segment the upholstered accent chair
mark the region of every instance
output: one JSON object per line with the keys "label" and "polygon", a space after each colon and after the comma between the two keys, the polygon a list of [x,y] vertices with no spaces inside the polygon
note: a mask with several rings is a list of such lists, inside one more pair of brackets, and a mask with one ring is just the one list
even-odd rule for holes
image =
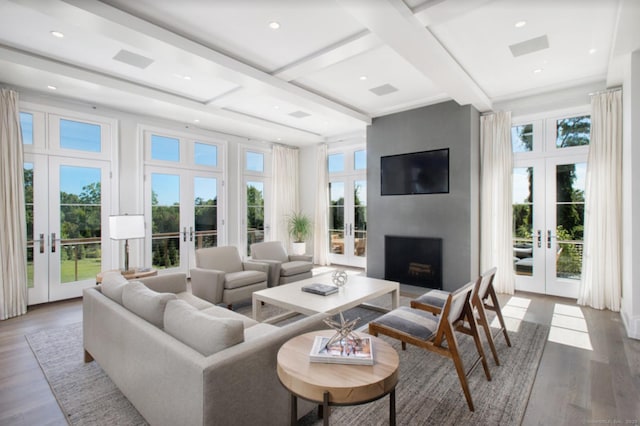
{"label": "upholstered accent chair", "polygon": [[[402,350],[406,349],[406,342],[453,360],[466,401],[470,410],[475,411],[467,379],[467,377],[481,361],[487,379],[491,381],[491,377],[479,336],[477,326],[470,302],[470,298],[474,288],[478,283],[470,282],[454,292],[447,295],[446,300],[439,315],[435,315],[431,312],[404,306],[395,309],[369,323],[369,334],[376,336],[383,334],[402,341]],[[465,371],[455,331],[461,331],[472,336],[479,356],[469,369]]]}
{"label": "upholstered accent chair", "polygon": [[269,273],[268,286],[272,287],[304,279],[312,277],[311,271],[313,267],[312,256],[306,255],[288,255],[282,242],[278,241],[270,241],[251,244],[250,249],[252,260],[259,262],[264,262],[269,264]]}
{"label": "upholstered accent chair", "polygon": [[[471,304],[474,310],[477,322],[484,330],[489,345],[496,365],[500,365],[498,356],[494,341],[498,334],[502,332],[505,338],[507,345],[511,346],[504,321],[493,285],[493,281],[498,268],[494,267],[481,274],[479,278],[480,284],[477,289],[471,296]],[[449,293],[441,290],[431,290],[411,302],[411,307],[428,311],[439,315]],[[487,308],[495,312],[501,327],[494,336],[491,331],[489,322],[486,313]],[[491,304],[486,303],[489,298],[491,298]]]}
{"label": "upholstered accent chair", "polygon": [[251,299],[253,292],[267,288],[267,283],[269,266],[265,263],[251,262],[243,262],[236,247],[230,246],[204,248],[196,250],[196,267],[190,270],[193,295],[215,304],[223,303],[232,310],[232,304],[244,300]]}

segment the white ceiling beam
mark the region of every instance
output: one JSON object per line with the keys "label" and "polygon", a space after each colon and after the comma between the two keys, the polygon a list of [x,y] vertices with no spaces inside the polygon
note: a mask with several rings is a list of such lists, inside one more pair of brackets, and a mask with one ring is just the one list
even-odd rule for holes
{"label": "white ceiling beam", "polygon": [[243,123],[247,123],[267,129],[279,131],[296,132],[301,136],[307,137],[311,135],[318,137],[316,133],[295,128],[288,125],[246,115],[212,105],[208,105],[188,98],[130,82],[126,80],[114,77],[26,52],[7,46],[0,45],[0,60],[6,61],[43,71],[58,74],[70,78],[88,82],[108,88],[133,94],[154,100],[184,107],[205,114],[209,114]]}
{"label": "white ceiling beam", "polygon": [[280,69],[275,71],[272,75],[287,81],[292,81],[356,56],[380,46],[381,44],[380,40],[368,30],[364,30],[352,36],[340,41]]}
{"label": "white ceiling beam", "polygon": [[336,0],[342,7],[397,53],[401,56],[461,105],[471,104],[480,111],[491,111],[492,103],[484,92],[437,39],[413,14],[403,2],[395,0]]}
{"label": "white ceiling beam", "polygon": [[434,4],[426,2],[412,10],[415,17],[425,26],[432,26],[445,23],[457,17],[462,16],[482,6],[496,0],[444,0]]}
{"label": "white ceiling beam", "polygon": [[616,22],[612,44],[610,50],[608,69],[606,81],[607,87],[611,87],[621,85],[624,79],[624,75],[625,69],[628,65],[628,55],[636,50],[640,49],[640,31],[638,31],[638,22],[640,22],[640,3],[636,0],[621,0],[618,9]]}
{"label": "white ceiling beam", "polygon": [[[127,45],[133,46],[178,60],[186,55],[192,55],[207,60],[216,77],[235,83],[255,92],[281,98],[300,107],[318,111],[329,116],[347,116],[365,124],[371,124],[371,118],[366,114],[280,79],[192,40],[174,33],[101,2],[94,0],[10,0],[16,3],[33,9],[87,30],[119,41]],[[184,58],[187,63],[192,61],[188,58]]]}

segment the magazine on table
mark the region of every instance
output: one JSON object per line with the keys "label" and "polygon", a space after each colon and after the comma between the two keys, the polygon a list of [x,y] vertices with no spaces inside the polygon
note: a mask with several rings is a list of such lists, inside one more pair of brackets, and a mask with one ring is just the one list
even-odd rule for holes
{"label": "magazine on table", "polygon": [[332,337],[316,336],[310,354],[310,362],[331,363],[349,364],[374,365],[373,354],[372,339],[369,337],[363,337],[355,338],[351,337],[339,339],[329,345],[328,344]]}
{"label": "magazine on table", "polygon": [[302,291],[325,296],[331,294],[338,292],[338,287],[333,285],[317,283],[305,285],[301,287]]}

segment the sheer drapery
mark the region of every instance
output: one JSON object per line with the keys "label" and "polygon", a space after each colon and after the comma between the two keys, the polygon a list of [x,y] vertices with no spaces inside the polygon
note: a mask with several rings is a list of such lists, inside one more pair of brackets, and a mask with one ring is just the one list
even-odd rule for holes
{"label": "sheer drapery", "polygon": [[271,229],[271,240],[282,241],[286,248],[290,246],[290,239],[287,228],[287,221],[290,216],[299,209],[299,194],[298,190],[299,174],[299,153],[298,149],[288,147],[279,145],[274,145],[272,153],[273,157],[273,195]]}
{"label": "sheer drapery", "polygon": [[480,224],[480,264],[482,272],[496,266],[497,270],[493,285],[497,292],[510,294],[514,294],[515,279],[513,268],[512,229],[512,149],[510,136],[511,132],[511,112],[499,112],[481,117]]}
{"label": "sheer drapery", "polygon": [[578,304],[585,305],[598,309],[620,310],[621,288],[621,230],[622,220],[621,216],[622,198],[621,194],[622,182],[622,92],[619,90],[595,95],[591,99],[592,114],[591,119],[591,135],[586,178],[585,201],[585,216],[583,270],[578,300]]}
{"label": "sheer drapery", "polygon": [[314,221],[314,263],[321,265],[329,265],[328,220],[329,199],[328,186],[327,157],[327,144],[320,144],[317,149],[316,162],[317,167],[316,176],[316,205]]}
{"label": "sheer drapery", "polygon": [[26,236],[25,209],[23,174],[23,152],[17,92],[0,88],[0,243],[0,321],[26,313],[27,309]]}

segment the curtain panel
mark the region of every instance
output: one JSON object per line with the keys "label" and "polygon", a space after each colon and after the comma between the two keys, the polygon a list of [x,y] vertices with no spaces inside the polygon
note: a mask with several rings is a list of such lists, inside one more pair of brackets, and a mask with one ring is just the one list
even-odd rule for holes
{"label": "curtain panel", "polygon": [[619,90],[595,95],[591,99],[592,114],[591,119],[591,136],[587,167],[585,195],[585,216],[583,270],[578,300],[578,304],[590,306],[597,309],[608,309],[616,312],[620,310],[621,296],[621,273],[622,192],[622,92]]}
{"label": "curtain panel", "polygon": [[499,112],[481,117],[480,219],[480,270],[485,271],[495,266],[497,271],[493,284],[497,292],[510,294],[514,294],[515,278],[513,267],[512,228],[512,171],[511,112]]}
{"label": "curtain panel", "polygon": [[329,265],[329,240],[328,236],[329,218],[329,198],[327,162],[327,144],[320,144],[317,149],[316,158],[316,195],[316,205],[314,219],[314,263],[321,265]]}
{"label": "curtain panel", "polygon": [[26,313],[27,309],[26,233],[24,188],[23,175],[23,151],[17,92],[2,88],[0,95],[0,269],[0,321]]}
{"label": "curtain panel", "polygon": [[288,233],[287,220],[293,213],[299,211],[299,149],[279,145],[274,145],[272,152],[273,158],[273,200],[271,212],[271,236],[270,240],[282,241],[286,248],[290,246],[290,237]]}

